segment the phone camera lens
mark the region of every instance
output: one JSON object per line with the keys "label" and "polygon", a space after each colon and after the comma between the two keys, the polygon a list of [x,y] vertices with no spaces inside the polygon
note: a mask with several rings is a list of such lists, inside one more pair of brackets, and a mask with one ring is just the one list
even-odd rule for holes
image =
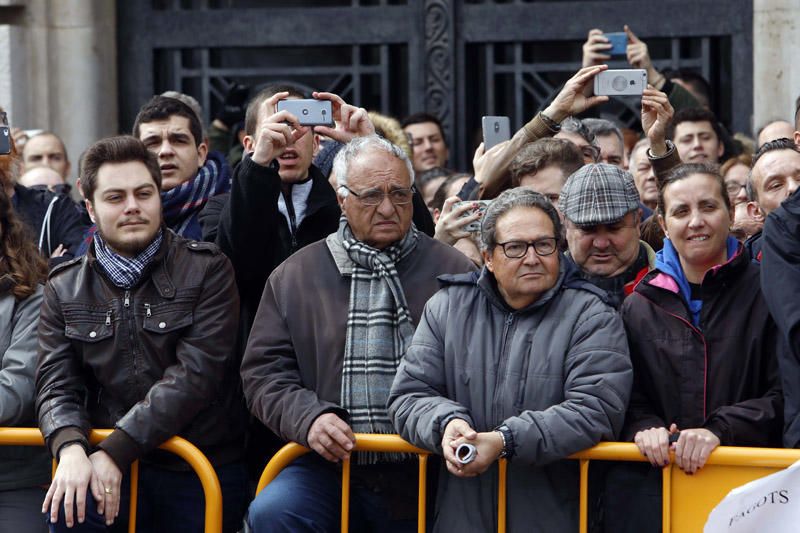
{"label": "phone camera lens", "polygon": [[304,115],[308,115],[309,113],[308,109],[303,109],[302,114]]}

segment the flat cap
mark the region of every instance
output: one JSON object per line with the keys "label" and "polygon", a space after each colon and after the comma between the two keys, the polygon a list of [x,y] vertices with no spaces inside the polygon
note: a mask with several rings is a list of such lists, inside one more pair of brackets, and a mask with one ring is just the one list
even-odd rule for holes
{"label": "flat cap", "polygon": [[585,165],[570,176],[563,187],[559,199],[559,206],[565,217],[577,225],[586,225],[609,224],[620,220],[628,213],[638,208],[640,199],[632,175],[616,166],[599,163]]}

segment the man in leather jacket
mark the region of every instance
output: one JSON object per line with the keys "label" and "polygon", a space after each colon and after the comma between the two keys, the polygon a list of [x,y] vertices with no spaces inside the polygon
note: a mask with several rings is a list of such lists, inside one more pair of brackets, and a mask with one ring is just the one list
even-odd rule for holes
{"label": "man in leather jacket", "polygon": [[[225,531],[237,531],[247,500],[242,444],[244,414],[233,351],[239,307],[238,295],[230,262],[213,244],[194,242],[177,235],[163,226],[159,163],[140,141],[132,137],[115,137],[99,141],[89,148],[81,160],[80,176],[87,209],[98,228],[87,255],[64,264],[52,272],[45,289],[39,328],[40,346],[36,380],[36,410],[45,442],[59,464],[43,506],[56,530],[80,525],[78,530],[105,531],[106,526],[127,529],[129,483],[122,483],[132,462],[141,458],[137,531],[202,531],[204,498],[198,479],[183,463],[154,449],[174,435],[182,436],[202,450],[216,468],[225,497]],[[90,428],[113,428],[111,434],[93,447],[87,438]]]}

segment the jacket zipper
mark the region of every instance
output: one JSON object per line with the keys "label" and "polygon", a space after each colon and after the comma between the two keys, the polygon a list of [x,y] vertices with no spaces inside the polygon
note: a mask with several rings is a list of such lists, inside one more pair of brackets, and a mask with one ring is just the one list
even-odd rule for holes
{"label": "jacket zipper", "polygon": [[112,310],[108,310],[106,314],[105,323],[106,326],[111,326],[111,324]]}
{"label": "jacket zipper", "polygon": [[297,240],[296,233],[297,231],[296,216],[292,200],[292,188],[290,185],[288,194],[282,192],[289,216],[291,241],[291,248],[294,253],[297,249]]}
{"label": "jacket zipper", "polygon": [[152,316],[150,304],[149,303],[145,303],[144,306],[146,313],[146,317],[149,318]]}
{"label": "jacket zipper", "polygon": [[[708,361],[708,352],[706,340],[703,333],[694,326],[691,322],[676,314],[672,313],[640,293],[641,296],[651,302],[652,304],[661,309],[669,315],[684,323],[699,336],[703,344],[704,352],[703,386],[703,420],[706,420],[707,402],[707,383]],[[667,291],[673,294],[671,291]]]}
{"label": "jacket zipper", "polygon": [[499,394],[501,382],[505,369],[505,363],[509,333],[515,317],[514,313],[509,313],[505,320],[503,332],[502,341],[500,348],[500,358],[498,361],[492,405],[492,423],[496,426],[499,422],[499,416],[498,407],[500,404],[500,394]]}

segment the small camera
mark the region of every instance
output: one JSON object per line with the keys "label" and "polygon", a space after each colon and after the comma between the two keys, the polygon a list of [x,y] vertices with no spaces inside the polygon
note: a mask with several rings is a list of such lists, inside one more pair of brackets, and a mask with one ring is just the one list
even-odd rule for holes
{"label": "small camera", "polygon": [[10,129],[7,122],[7,116],[5,112],[0,112],[0,155],[10,154],[11,150],[11,144]]}
{"label": "small camera", "polygon": [[620,96],[641,95],[647,84],[647,74],[645,69],[620,69],[618,70],[608,70],[601,72],[594,77],[594,95]]}

